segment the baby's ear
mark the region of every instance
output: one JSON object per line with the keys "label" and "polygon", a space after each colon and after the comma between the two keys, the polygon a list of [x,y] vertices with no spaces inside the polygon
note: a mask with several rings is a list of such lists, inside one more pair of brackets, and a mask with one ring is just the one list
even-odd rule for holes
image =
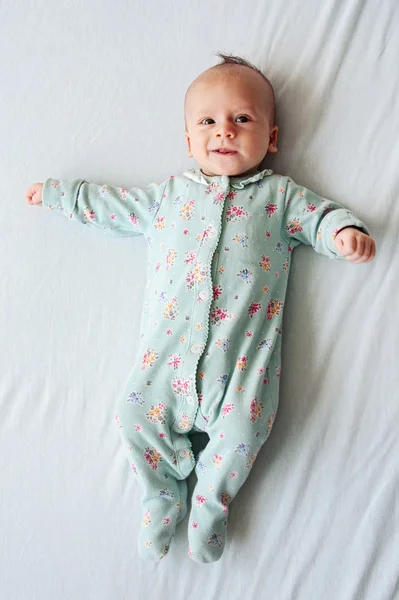
{"label": "baby's ear", "polygon": [[189,135],[187,131],[186,130],[184,135],[185,135],[187,142],[188,156],[191,157],[193,156],[191,149],[191,146],[190,139]]}
{"label": "baby's ear", "polygon": [[278,132],[278,128],[275,124],[272,128],[269,138],[269,141],[268,152],[275,153],[278,151],[277,144]]}

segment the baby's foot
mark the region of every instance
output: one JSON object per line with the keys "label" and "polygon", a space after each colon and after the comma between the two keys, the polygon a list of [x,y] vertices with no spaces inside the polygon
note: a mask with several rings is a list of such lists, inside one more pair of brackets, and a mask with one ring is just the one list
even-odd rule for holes
{"label": "baby's foot", "polygon": [[212,518],[203,511],[205,513],[199,515],[197,510],[192,510],[190,518],[188,533],[189,547],[189,556],[194,560],[201,563],[207,563],[219,560],[223,553],[225,545],[227,522],[227,516],[223,515],[218,519]]}
{"label": "baby's foot", "polygon": [[176,526],[185,516],[187,512],[187,485],[185,481],[177,481],[176,493],[172,496],[170,490],[162,490],[163,494],[154,498],[144,500],[144,514],[138,540],[138,547],[140,556],[144,559],[151,560],[157,560],[163,558],[168,553],[171,541],[174,537]]}

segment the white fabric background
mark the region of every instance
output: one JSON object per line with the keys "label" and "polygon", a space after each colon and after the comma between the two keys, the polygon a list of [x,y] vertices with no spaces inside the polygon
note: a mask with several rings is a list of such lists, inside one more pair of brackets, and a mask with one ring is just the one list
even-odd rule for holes
{"label": "white fabric background", "polygon": [[[182,1],[138,0],[1,1],[0,6],[0,237],[1,242],[0,341],[0,595],[2,600],[69,600],[176,599],[383,600],[398,598],[398,458],[399,378],[398,371],[399,75],[399,9],[396,0],[290,0]],[[114,404],[134,360],[145,278],[146,246],[144,239],[112,239],[24,202],[26,187],[47,177],[75,178],[130,187],[160,181],[195,164],[186,156],[182,105],[185,89],[201,71],[216,63],[214,50],[242,54],[260,66],[275,84],[278,102],[279,154],[267,162],[268,166],[353,209],[368,225],[378,244],[378,256],[371,265],[356,266],[316,255],[309,247],[296,250],[285,317],[283,372],[280,407],[274,430],[231,510],[228,547],[220,563],[199,566],[187,557],[187,520],[180,525],[169,555],[157,564],[141,563],[136,551],[140,491],[132,475],[114,423]]]}

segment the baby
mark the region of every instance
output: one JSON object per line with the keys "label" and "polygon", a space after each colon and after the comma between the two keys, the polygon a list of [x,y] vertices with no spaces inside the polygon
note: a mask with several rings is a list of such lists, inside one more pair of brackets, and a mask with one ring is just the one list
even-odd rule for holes
{"label": "baby", "polygon": [[[223,62],[202,73],[189,87],[185,100],[186,137],[189,155],[201,166],[144,189],[126,189],[88,183],[81,180],[50,180],[30,186],[25,197],[31,205],[44,205],[86,225],[97,227],[115,235],[144,235],[149,245],[147,282],[136,364],[117,403],[116,419],[131,466],[143,490],[139,553],[143,558],[158,559],[166,555],[177,525],[187,513],[187,477],[194,468],[197,476],[188,528],[190,558],[200,562],[218,561],[224,550],[229,506],[247,478],[258,453],[270,433],[277,412],[281,359],[282,318],[293,249],[301,243],[312,245],[317,252],[357,263],[372,261],[376,247],[364,224],[350,211],[267,169],[257,170],[267,153],[277,153],[278,128],[274,123],[274,97],[272,85],[257,68],[241,58],[219,55]],[[209,436],[209,443],[195,461],[188,433],[204,430]]]}

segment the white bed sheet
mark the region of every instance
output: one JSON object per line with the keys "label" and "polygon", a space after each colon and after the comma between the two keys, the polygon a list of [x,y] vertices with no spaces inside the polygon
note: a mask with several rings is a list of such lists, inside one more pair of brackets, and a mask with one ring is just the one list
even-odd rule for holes
{"label": "white bed sheet", "polygon": [[[340,0],[201,1],[183,2],[87,0],[22,2],[0,2],[0,153],[1,203],[0,378],[0,600],[79,600],[166,599],[389,600],[399,597],[398,568],[398,431],[399,405],[398,344],[399,268],[398,235],[399,213],[399,10],[396,0]],[[378,258],[370,265],[356,266],[318,256],[308,248],[296,249],[285,316],[282,389],[278,416],[272,434],[231,510],[228,547],[220,563],[197,565],[187,557],[187,519],[180,525],[169,555],[156,565],[140,561],[136,548],[141,493],[131,474],[114,422],[114,403],[133,363],[145,280],[146,245],[144,239],[110,239],[24,203],[23,195],[29,183],[51,177],[79,178],[131,187],[161,180],[194,164],[185,156],[182,107],[184,90],[198,73],[216,62],[212,54],[216,49],[243,55],[259,65],[274,83],[277,93],[281,151],[267,165],[324,195],[340,201],[360,215],[378,242]]]}

